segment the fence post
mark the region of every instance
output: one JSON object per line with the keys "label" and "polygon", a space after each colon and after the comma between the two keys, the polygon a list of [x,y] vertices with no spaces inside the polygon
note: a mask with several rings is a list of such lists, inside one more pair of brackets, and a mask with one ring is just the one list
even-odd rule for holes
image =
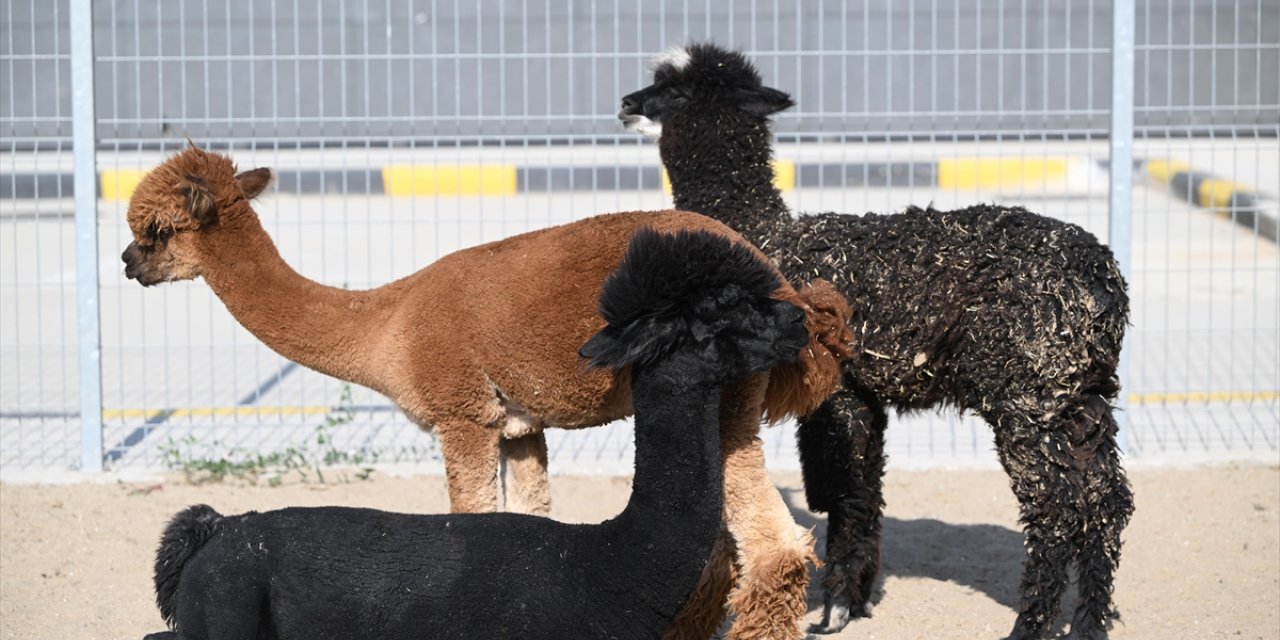
{"label": "fence post", "polygon": [[[1110,110],[1109,155],[1110,180],[1109,187],[1109,243],[1126,281],[1132,283],[1131,252],[1133,149],[1134,124],[1135,6],[1134,0],[1113,0],[1111,63],[1111,106]],[[1122,450],[1128,451],[1130,422],[1127,414],[1129,389],[1127,339],[1122,346],[1117,372],[1122,389],[1117,402],[1118,442]]]}
{"label": "fence post", "polygon": [[92,0],[70,0],[70,19],[72,92],[72,137],[74,161],[74,188],[79,370],[79,411],[81,423],[81,471],[98,472],[103,468],[102,401],[101,384],[101,345],[99,301],[97,203],[95,86]]}

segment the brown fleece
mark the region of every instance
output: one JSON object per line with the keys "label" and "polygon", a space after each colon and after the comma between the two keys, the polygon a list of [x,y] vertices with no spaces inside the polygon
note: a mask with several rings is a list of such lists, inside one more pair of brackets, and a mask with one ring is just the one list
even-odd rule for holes
{"label": "brown fleece", "polygon": [[685,607],[673,622],[672,626],[664,636],[664,640],[707,640],[717,631],[726,617],[728,597],[737,579],[736,550],[733,538],[726,528],[722,530],[698,584]]}
{"label": "brown fleece", "polygon": [[817,560],[810,547],[808,550],[788,549],[767,550],[758,558],[752,574],[744,575],[739,588],[730,596],[729,607],[737,615],[726,637],[727,640],[792,640],[804,637],[798,625],[807,610],[805,597],[808,581],[808,570],[806,565]]}
{"label": "brown fleece", "polygon": [[[302,277],[285,263],[248,202],[266,187],[270,172],[259,169],[237,175],[229,157],[192,147],[166,160],[142,180],[131,201],[127,218],[136,241],[125,251],[126,273],[144,284],[202,276],[236,319],[280,355],[320,372],[369,387],[389,396],[416,424],[436,430],[444,456],[452,509],[457,512],[494,511],[498,505],[498,458],[503,437],[525,441],[508,443],[516,486],[513,504],[541,514],[548,508],[543,427],[578,428],[608,423],[631,413],[628,373],[587,368],[576,352],[604,323],[596,309],[602,283],[620,262],[630,236],[643,226],[665,231],[704,229],[743,242],[729,227],[697,214],[675,211],[618,213],[528,233],[450,254],[414,274],[372,290],[352,291],[321,285]],[[766,474],[758,437],[768,375],[760,375],[736,392],[725,391],[722,410],[727,526],[736,543],[746,581],[735,600],[751,622],[754,611],[790,612],[796,595],[788,572],[784,583],[774,584],[781,574],[759,565],[765,557],[772,567],[781,552],[801,564],[812,555],[812,544],[797,528]],[[834,389],[847,339],[840,334],[848,308],[831,300],[821,285],[797,294],[779,274],[778,299],[797,300],[807,311],[811,339],[800,364],[780,376],[771,415],[778,418],[790,408],[815,407]],[[803,608],[803,580],[797,597]],[[777,623],[790,627],[798,618]]]}
{"label": "brown fleece", "polygon": [[737,549],[736,567],[724,566],[734,560],[727,554],[714,555],[704,573],[703,582],[711,588],[697,590],[667,637],[672,638],[708,637],[701,634],[709,627],[714,630],[724,615],[723,593],[713,587],[724,585],[714,578],[715,574],[737,571],[737,586],[728,599],[728,611],[736,614],[727,637],[745,640],[788,640],[800,637],[800,624],[806,609],[807,563],[817,563],[812,535],[794,522],[786,505],[767,474],[762,444],[757,431],[746,426],[760,423],[762,402],[768,382],[767,374],[756,376],[726,388],[721,403],[721,449],[725,475],[725,523]]}
{"label": "brown fleece", "polygon": [[544,514],[550,511],[548,478],[546,473],[548,453],[545,438],[540,431],[515,438],[505,437],[500,440],[501,455],[505,461],[509,484],[504,484],[506,502],[505,510],[514,512]]}
{"label": "brown fleece", "polygon": [[807,415],[820,405],[810,404],[814,398],[825,398],[842,383],[842,362],[853,355],[854,337],[848,325],[852,312],[845,298],[826,280],[817,279],[801,287],[794,295],[781,297],[805,310],[810,331],[810,346],[801,352],[801,361],[797,365],[777,367],[770,372],[770,379],[764,402],[764,414],[767,421],[774,422],[792,415]]}

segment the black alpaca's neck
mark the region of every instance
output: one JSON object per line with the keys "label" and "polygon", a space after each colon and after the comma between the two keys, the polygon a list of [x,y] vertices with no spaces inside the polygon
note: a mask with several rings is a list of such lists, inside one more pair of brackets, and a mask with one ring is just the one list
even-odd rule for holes
{"label": "black alpaca's neck", "polygon": [[701,519],[709,511],[717,521],[722,498],[718,419],[720,391],[718,387],[701,385],[684,386],[675,376],[667,376],[660,366],[636,372],[632,382],[635,414],[635,471],[632,496],[624,512],[639,515],[648,526],[668,520],[671,526],[680,526],[688,519]]}
{"label": "black alpaca's neck", "polygon": [[747,115],[731,108],[685,112],[664,123],[659,145],[662,159],[672,185],[675,205],[678,209],[701,213],[724,223],[741,233],[751,242],[762,246],[760,240],[773,234],[777,226],[790,222],[790,212],[774,182],[772,138],[766,119]]}
{"label": "black alpaca's neck", "polygon": [[620,516],[602,525],[606,544],[618,553],[618,563],[635,568],[635,574],[618,570],[618,575],[644,575],[655,579],[644,581],[649,589],[633,591],[637,609],[646,608],[656,615],[675,615],[686,601],[711,552],[720,527],[723,499],[722,474],[719,438],[720,387],[682,380],[679,372],[661,364],[650,367],[636,367],[633,373],[632,391],[635,414],[635,471],[631,498]]}

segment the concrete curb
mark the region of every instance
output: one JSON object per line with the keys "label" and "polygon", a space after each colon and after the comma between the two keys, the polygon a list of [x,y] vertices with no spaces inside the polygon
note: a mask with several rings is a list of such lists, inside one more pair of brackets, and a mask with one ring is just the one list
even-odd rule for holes
{"label": "concrete curb", "polygon": [[1157,184],[1166,186],[1175,196],[1194,205],[1211,210],[1274,242],[1279,242],[1277,230],[1277,208],[1273,200],[1268,207],[1267,199],[1261,196],[1256,189],[1202,172],[1195,170],[1180,162],[1161,160],[1139,161],[1141,173]]}

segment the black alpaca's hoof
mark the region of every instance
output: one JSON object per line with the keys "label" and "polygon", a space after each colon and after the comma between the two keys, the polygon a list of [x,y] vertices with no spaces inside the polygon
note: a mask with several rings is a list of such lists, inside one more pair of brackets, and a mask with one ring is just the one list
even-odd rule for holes
{"label": "black alpaca's hoof", "polygon": [[807,632],[811,634],[828,635],[838,633],[847,625],[848,619],[846,616],[843,621],[838,621],[838,624],[832,625],[825,614],[822,622],[809,624]]}
{"label": "black alpaca's hoof", "polygon": [[853,618],[870,617],[870,606],[855,606],[845,597],[827,598],[825,604],[821,621],[810,625],[807,630],[810,633],[826,635],[838,633],[844,629]]}
{"label": "black alpaca's hoof", "polygon": [[1015,623],[1013,631],[1002,640],[1046,640],[1049,636],[1049,634],[1030,629],[1023,625]]}
{"label": "black alpaca's hoof", "polygon": [[178,640],[178,635],[172,631],[165,631],[163,632],[151,633],[143,637],[143,640]]}
{"label": "black alpaca's hoof", "polygon": [[1112,627],[1111,619],[1096,619],[1098,618],[1082,619],[1078,618],[1072,621],[1070,630],[1066,637],[1072,640],[1108,640],[1109,632]]}
{"label": "black alpaca's hoof", "polygon": [[1072,640],[1108,640],[1109,634],[1105,628],[1096,626],[1091,628],[1081,628],[1079,631],[1074,628],[1068,633],[1066,637]]}

